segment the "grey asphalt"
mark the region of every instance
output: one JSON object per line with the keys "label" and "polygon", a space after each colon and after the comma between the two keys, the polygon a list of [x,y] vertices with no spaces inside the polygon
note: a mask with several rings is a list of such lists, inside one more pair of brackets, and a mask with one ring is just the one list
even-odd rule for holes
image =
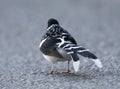
{"label": "grey asphalt", "polygon": [[[120,89],[120,1],[118,0],[47,0],[0,0],[0,89]],[[71,65],[72,73],[70,74],[66,74],[60,73],[65,70],[67,63],[59,63],[54,66],[57,72],[54,76],[49,74],[50,68],[50,64],[44,58],[39,50],[39,44],[40,40],[46,29],[47,20],[52,17],[58,19],[62,27],[63,27],[71,33],[73,37],[77,40],[78,44],[90,49],[94,53],[99,57],[103,64],[103,69],[99,69],[88,59],[80,56],[81,63],[79,72],[75,75]],[[88,62],[83,61],[86,59]]]}

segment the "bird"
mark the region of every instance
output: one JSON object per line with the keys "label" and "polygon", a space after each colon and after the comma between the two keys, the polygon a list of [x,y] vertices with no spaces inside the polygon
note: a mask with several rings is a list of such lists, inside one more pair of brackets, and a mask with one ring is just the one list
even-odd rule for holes
{"label": "bird", "polygon": [[92,53],[89,49],[84,48],[83,46],[79,46],[76,41],[70,33],[62,27],[60,25],[58,21],[59,20],[53,19],[55,18],[50,18],[47,23],[47,29],[45,33],[42,37],[41,41],[39,45],[39,48],[42,53],[42,54],[46,60],[48,60],[51,64],[51,69],[50,73],[53,74],[55,73],[54,66],[57,62],[63,62],[67,61],[68,62],[66,73],[70,73],[71,72],[70,67],[70,62],[72,61],[74,72],[75,70],[75,73],[79,71],[80,64],[80,60],[78,55],[80,55],[84,57],[86,57],[92,60],[98,68],[102,68],[103,66],[101,62],[97,57],[96,55]]}

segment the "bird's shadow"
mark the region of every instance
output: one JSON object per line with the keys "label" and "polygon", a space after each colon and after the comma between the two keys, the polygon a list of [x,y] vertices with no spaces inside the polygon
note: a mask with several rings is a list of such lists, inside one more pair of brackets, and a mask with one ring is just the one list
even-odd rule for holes
{"label": "bird's shadow", "polygon": [[99,79],[104,79],[105,77],[109,77],[114,75],[120,77],[119,73],[115,73],[114,71],[109,71],[111,70],[106,71],[103,69],[101,70],[97,69],[93,69],[88,71],[83,70],[85,71],[81,71],[77,73],[72,72],[70,73],[64,73],[60,71],[55,72],[55,74],[51,74],[46,70],[47,71],[42,71],[40,70],[32,73],[35,75],[39,75],[38,76],[42,75],[48,77],[48,78],[52,77],[52,78],[56,79],[60,78],[58,79],[66,79],[67,81],[67,79],[78,81],[76,80],[80,81],[78,80],[84,80]]}
{"label": "bird's shadow", "polygon": [[112,71],[96,70],[92,70],[90,71],[84,72],[86,71],[77,73],[71,72],[73,73],[68,73],[56,72],[56,73],[52,75],[49,73],[44,73],[46,72],[43,73],[44,75],[53,77],[62,78],[73,80],[77,81],[78,79],[78,81],[81,80],[85,80],[98,79],[102,79],[106,77],[109,77],[114,75],[119,76]]}
{"label": "bird's shadow", "polygon": [[88,73],[73,73],[75,72],[68,73],[56,72],[55,74],[45,73],[43,73],[47,76],[55,77],[60,78],[67,78],[65,79],[77,80],[75,81],[82,79],[86,80],[87,79],[92,79],[96,77],[96,75],[92,75]]}

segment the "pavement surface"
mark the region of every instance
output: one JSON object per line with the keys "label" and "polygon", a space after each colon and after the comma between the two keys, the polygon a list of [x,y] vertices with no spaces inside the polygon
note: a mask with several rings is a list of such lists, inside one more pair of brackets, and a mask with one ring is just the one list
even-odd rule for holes
{"label": "pavement surface", "polygon": [[[118,0],[47,0],[0,0],[0,89],[120,89],[120,1]],[[73,37],[77,40],[78,44],[90,49],[94,53],[99,57],[103,64],[103,69],[98,69],[90,60],[80,56],[81,63],[79,72],[75,75],[72,66],[72,74],[66,74],[60,73],[65,70],[67,63],[59,63],[54,66],[57,72],[55,75],[50,75],[49,73],[51,65],[46,61],[39,50],[39,46],[40,40],[46,29],[47,25],[47,20],[52,17],[58,19],[62,27],[63,27],[71,33]],[[87,60],[89,62],[84,62]]]}

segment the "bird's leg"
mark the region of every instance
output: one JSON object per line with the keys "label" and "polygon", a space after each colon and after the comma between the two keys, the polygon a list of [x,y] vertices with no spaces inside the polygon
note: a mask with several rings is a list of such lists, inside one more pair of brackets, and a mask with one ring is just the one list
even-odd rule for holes
{"label": "bird's leg", "polygon": [[67,70],[62,73],[70,73],[71,72],[70,69],[70,61],[68,60]]}
{"label": "bird's leg", "polygon": [[70,70],[70,61],[68,61],[67,73],[68,73],[72,72]]}
{"label": "bird's leg", "polygon": [[55,74],[54,68],[54,64],[52,64],[51,69],[50,75],[51,74]]}

